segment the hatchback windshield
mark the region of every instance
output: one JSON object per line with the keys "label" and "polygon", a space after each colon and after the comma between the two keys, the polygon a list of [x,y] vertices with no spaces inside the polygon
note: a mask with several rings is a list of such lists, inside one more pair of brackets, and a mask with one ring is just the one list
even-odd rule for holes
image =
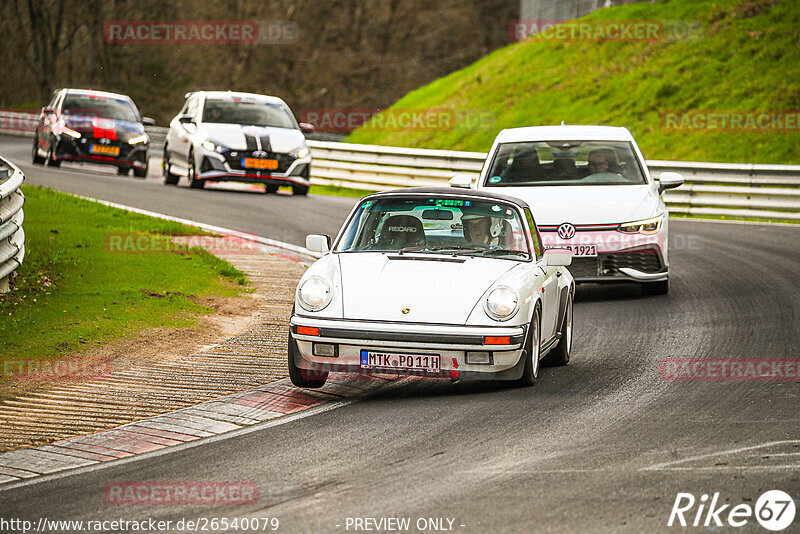
{"label": "hatchback windshield", "polygon": [[133,122],[139,122],[139,117],[137,112],[128,100],[110,97],[102,95],[74,94],[66,94],[62,107],[62,111],[63,115],[100,117]]}
{"label": "hatchback windshield", "polygon": [[252,99],[207,99],[203,112],[202,121],[208,123],[222,123],[248,125],[264,127],[295,128],[295,122],[286,109],[280,105]]}
{"label": "hatchback windshield", "polygon": [[609,141],[551,141],[549,142],[526,142],[504,143],[499,146],[484,185],[486,187],[533,186],[541,185],[602,185],[625,184],[645,184],[646,180],[639,165],[629,142]]}
{"label": "hatchback windshield", "polygon": [[464,199],[420,196],[416,197],[396,197],[368,200],[361,203],[339,242],[336,251],[341,252],[363,251],[433,253],[487,256],[509,259],[530,259],[530,255],[525,227],[517,209],[508,204],[488,200]]}

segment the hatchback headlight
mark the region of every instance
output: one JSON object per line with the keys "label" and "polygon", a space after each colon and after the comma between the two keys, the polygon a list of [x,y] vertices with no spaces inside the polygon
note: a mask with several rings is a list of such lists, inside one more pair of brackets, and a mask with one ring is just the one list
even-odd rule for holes
{"label": "hatchback headlight", "polygon": [[504,321],[510,319],[517,312],[519,305],[519,294],[513,289],[506,286],[498,286],[489,292],[484,303],[484,308],[487,314],[493,319],[499,321]]}
{"label": "hatchback headlight", "polygon": [[143,134],[132,138],[128,140],[129,145],[133,145],[141,143],[146,143],[148,140],[148,136],[145,134]]}
{"label": "hatchback headlight", "polygon": [[213,142],[209,140],[206,140],[201,143],[204,148],[210,151],[213,151],[218,153],[222,153],[226,148]]}
{"label": "hatchback headlight", "polygon": [[307,147],[302,147],[296,150],[294,155],[296,159],[302,159],[309,155],[310,151]]}
{"label": "hatchback headlight", "polygon": [[319,276],[311,276],[302,282],[297,291],[298,302],[305,310],[314,312],[322,310],[330,303],[332,296],[331,285],[329,281]]}
{"label": "hatchback headlight", "polygon": [[650,234],[659,232],[665,216],[661,215],[650,219],[621,224],[618,229],[620,232],[629,233],[637,233]]}

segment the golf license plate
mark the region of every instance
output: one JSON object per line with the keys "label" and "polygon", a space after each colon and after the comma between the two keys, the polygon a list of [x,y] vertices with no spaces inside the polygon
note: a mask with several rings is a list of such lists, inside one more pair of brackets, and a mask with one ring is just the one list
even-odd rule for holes
{"label": "golf license plate", "polygon": [[597,250],[596,245],[592,244],[593,245],[559,245],[555,247],[548,247],[546,248],[563,249],[568,250],[572,253],[574,257],[597,257]]}
{"label": "golf license plate", "polygon": [[273,170],[278,168],[278,160],[272,159],[246,158],[242,158],[242,167],[247,168],[258,169],[262,169]]}
{"label": "golf license plate", "polygon": [[360,354],[361,364],[361,368],[384,368],[402,370],[416,370],[439,371],[440,367],[440,356],[432,354],[412,354],[385,352],[381,351],[361,350]]}
{"label": "golf license plate", "polygon": [[115,146],[111,146],[95,144],[91,144],[89,151],[91,154],[95,154],[113,156],[118,156],[120,151],[119,147]]}

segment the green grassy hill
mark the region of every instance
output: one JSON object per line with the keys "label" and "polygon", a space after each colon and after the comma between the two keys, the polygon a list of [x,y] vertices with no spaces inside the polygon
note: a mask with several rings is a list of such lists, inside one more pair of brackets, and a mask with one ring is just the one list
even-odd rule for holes
{"label": "green grassy hill", "polygon": [[[668,36],[651,41],[587,41],[532,38],[496,51],[468,67],[411,92],[393,105],[392,110],[425,109],[446,109],[492,117],[477,127],[462,124],[445,131],[382,131],[364,126],[349,135],[347,142],[461,150],[487,151],[499,129],[514,127],[559,124],[595,124],[625,126],[632,131],[647,159],[800,164],[800,125],[796,119],[800,108],[800,0],[661,0],[655,4],[643,3],[600,10],[579,21],[660,20],[680,20],[697,26],[691,37]],[[795,123],[785,132],[771,127],[760,131],[678,131],[666,128],[666,112],[795,111]]]}

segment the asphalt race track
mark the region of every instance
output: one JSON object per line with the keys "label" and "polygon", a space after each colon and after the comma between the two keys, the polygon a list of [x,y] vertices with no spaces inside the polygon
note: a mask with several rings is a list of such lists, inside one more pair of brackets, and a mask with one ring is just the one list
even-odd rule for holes
{"label": "asphalt race track", "polygon": [[[572,360],[566,368],[544,368],[534,388],[514,389],[495,385],[413,381],[395,384],[341,407],[261,429],[137,459],[0,490],[0,507],[6,517],[64,519],[278,517],[281,532],[354,532],[346,518],[393,517],[452,519],[455,532],[681,532],[687,529],[666,526],[678,493],[718,495],[721,504],[754,506],[761,493],[778,488],[797,498],[800,493],[800,402],[796,363],[800,352],[800,227],[671,221],[671,291],[668,296],[642,297],[637,285],[579,286],[575,309],[575,333]],[[93,170],[36,168],[29,163],[29,140],[0,137],[0,152],[22,167],[28,182],[301,244],[306,233],[336,231],[355,200],[313,195],[307,198],[234,191],[197,191]],[[164,506],[110,506],[102,495],[107,482],[136,481],[245,481],[259,484],[258,503],[211,508]],[[795,378],[772,381],[671,381],[661,376],[660,363],[666,358],[740,359],[745,358],[795,359]],[[736,529],[726,524],[720,531],[765,532],[752,517],[747,527]],[[786,532],[800,532],[799,517]],[[696,506],[685,514],[689,523],[695,519]]]}

